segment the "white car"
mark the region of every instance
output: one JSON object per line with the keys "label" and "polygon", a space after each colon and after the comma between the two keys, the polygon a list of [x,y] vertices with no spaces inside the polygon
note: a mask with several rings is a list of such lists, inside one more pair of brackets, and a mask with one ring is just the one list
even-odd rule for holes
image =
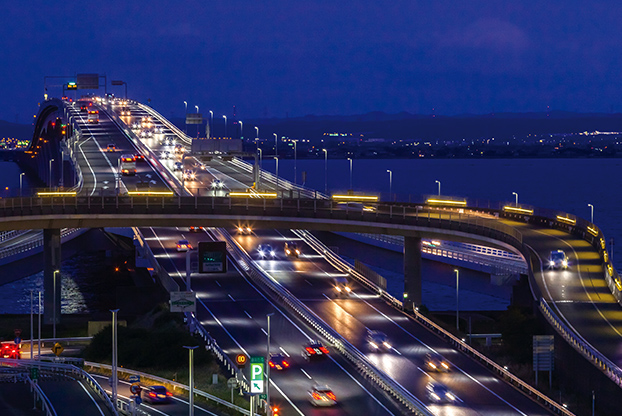
{"label": "white car", "polygon": [[567,256],[563,250],[558,250],[554,251],[551,251],[549,259],[549,268],[558,269],[562,268],[567,269],[569,264]]}
{"label": "white car", "polygon": [[189,250],[192,250],[192,245],[188,242],[190,241],[183,239],[185,240],[179,240],[176,246],[177,251],[180,252],[185,252]]}
{"label": "white car", "polygon": [[309,400],[313,406],[322,407],[327,407],[334,406],[338,403],[335,395],[330,388],[326,385],[314,385],[309,392]]}

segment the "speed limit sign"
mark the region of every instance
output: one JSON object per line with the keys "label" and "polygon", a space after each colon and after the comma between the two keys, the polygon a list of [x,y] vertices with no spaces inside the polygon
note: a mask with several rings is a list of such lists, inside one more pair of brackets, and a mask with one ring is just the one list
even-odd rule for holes
{"label": "speed limit sign", "polygon": [[137,383],[135,383],[131,385],[130,388],[131,393],[135,395],[139,395],[141,391],[141,386]]}

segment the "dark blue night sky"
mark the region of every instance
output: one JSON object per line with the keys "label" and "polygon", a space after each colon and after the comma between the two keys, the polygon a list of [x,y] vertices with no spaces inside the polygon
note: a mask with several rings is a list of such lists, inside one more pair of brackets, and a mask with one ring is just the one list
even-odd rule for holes
{"label": "dark blue night sky", "polygon": [[[182,116],[185,99],[193,111],[196,104],[205,115],[210,108],[219,116],[231,113],[235,104],[240,118],[299,116],[310,114],[354,114],[372,111],[450,114],[514,111],[544,111],[551,109],[588,112],[622,111],[620,73],[622,69],[622,3],[613,1],[412,1],[290,1],[110,1],[43,1],[5,2],[0,30],[0,90],[3,96],[0,119],[25,122],[31,119],[43,94],[43,76],[96,72],[127,81],[130,96],[143,101],[149,99],[166,116]],[[119,86],[112,89],[119,95],[123,90]]]}

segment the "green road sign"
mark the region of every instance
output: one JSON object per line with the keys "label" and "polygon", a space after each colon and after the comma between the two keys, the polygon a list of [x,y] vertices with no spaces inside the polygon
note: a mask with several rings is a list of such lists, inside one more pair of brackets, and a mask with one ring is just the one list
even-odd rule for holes
{"label": "green road sign", "polygon": [[31,367],[30,372],[30,378],[33,380],[37,380],[39,377],[39,369],[35,367]]}
{"label": "green road sign", "polygon": [[259,397],[260,400],[267,400],[267,394],[260,394]]}
{"label": "green road sign", "polygon": [[251,357],[251,363],[250,367],[251,377],[251,388],[250,393],[264,393],[264,357]]}

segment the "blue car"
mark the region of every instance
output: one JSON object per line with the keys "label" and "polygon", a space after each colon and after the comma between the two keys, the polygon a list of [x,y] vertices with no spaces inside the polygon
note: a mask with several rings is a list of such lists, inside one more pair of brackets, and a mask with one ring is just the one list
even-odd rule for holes
{"label": "blue car", "polygon": [[144,388],[143,393],[143,400],[152,404],[157,403],[171,403],[172,399],[172,393],[168,391],[165,386],[150,386]]}

